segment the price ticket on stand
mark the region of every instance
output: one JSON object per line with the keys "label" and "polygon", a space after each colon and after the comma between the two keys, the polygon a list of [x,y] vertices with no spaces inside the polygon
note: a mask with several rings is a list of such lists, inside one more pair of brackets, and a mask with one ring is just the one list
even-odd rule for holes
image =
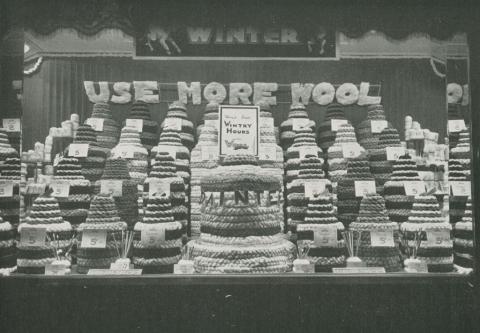
{"label": "price ticket on stand", "polygon": [[471,196],[471,183],[468,181],[451,181],[450,184],[451,189],[453,197],[454,196]]}
{"label": "price ticket on stand", "polygon": [[371,132],[374,133],[380,133],[388,126],[388,122],[385,120],[371,120]]}
{"label": "price ticket on stand", "polygon": [[54,180],[49,185],[52,190],[52,191],[51,195],[58,198],[65,198],[69,196],[70,188],[70,183],[67,181]]}
{"label": "price ticket on stand", "polygon": [[149,183],[149,197],[160,196],[166,195],[164,196],[169,197],[170,197],[171,193],[170,188],[173,178],[159,178],[155,179],[152,179]]}
{"label": "price ticket on stand", "polygon": [[376,230],[370,232],[371,244],[372,247],[393,247],[394,245],[394,239],[393,230]]}
{"label": "price ticket on stand", "polygon": [[127,117],[126,122],[126,126],[129,127],[135,128],[138,132],[142,132],[143,130],[143,119],[128,119]]}
{"label": "price ticket on stand", "polygon": [[404,185],[405,195],[410,196],[416,196],[426,192],[425,181],[404,181],[403,183]]}
{"label": "price ticket on stand", "polygon": [[404,155],[405,153],[405,148],[403,147],[386,147],[386,152],[387,160],[390,161],[394,161],[398,159],[399,157]]}
{"label": "price ticket on stand", "polygon": [[36,227],[23,225],[20,231],[20,246],[34,247],[34,246],[38,247],[45,246],[46,238],[47,235],[45,227]]}
{"label": "price ticket on stand", "polygon": [[134,151],[128,147],[119,147],[116,154],[118,158],[119,157],[125,159],[130,159],[134,158]]}
{"label": "price ticket on stand", "polygon": [[164,152],[168,153],[175,161],[176,159],[177,148],[173,146],[167,147],[169,146],[162,146],[161,151]]}
{"label": "price ticket on stand", "polygon": [[275,161],[277,158],[276,153],[277,155],[277,146],[275,145],[260,145],[259,150],[259,159],[262,160],[266,160]]}
{"label": "price ticket on stand", "polygon": [[317,247],[337,247],[338,243],[337,225],[318,225],[313,227],[314,237],[314,245]]}
{"label": "price ticket on stand", "polygon": [[292,130],[294,131],[298,131],[303,128],[307,126],[310,120],[307,118],[293,118],[292,121]]}
{"label": "price ticket on stand", "polygon": [[450,231],[448,230],[432,230],[428,231],[427,229],[426,234],[426,242],[427,246],[431,246],[435,247],[436,246],[447,245],[451,244],[451,238]]}
{"label": "price ticket on stand", "polygon": [[356,197],[363,197],[367,195],[368,194],[375,194],[376,192],[376,188],[375,181],[371,181],[367,180],[369,181],[355,181],[355,193]]}
{"label": "price ticket on stand", "polygon": [[456,119],[454,120],[448,120],[448,132],[451,133],[460,132],[466,130],[466,128],[465,121],[462,119]]}
{"label": "price ticket on stand", "polygon": [[165,244],[165,231],[166,231],[164,227],[156,225],[152,226],[147,226],[145,229],[141,230],[141,243],[142,243],[144,247],[156,247],[161,246],[164,242]]}
{"label": "price ticket on stand", "polygon": [[2,122],[3,122],[3,128],[5,128],[7,132],[20,132],[21,130],[21,122],[19,118],[4,118]]}
{"label": "price ticket on stand", "polygon": [[299,158],[302,159],[306,157],[308,155],[318,156],[318,148],[315,146],[306,146],[304,147],[299,147]]}
{"label": "price ticket on stand", "polygon": [[13,181],[7,181],[4,180],[0,181],[0,197],[13,197],[13,193],[14,183]]}
{"label": "price ticket on stand", "polygon": [[182,120],[181,118],[173,117],[166,117],[165,120],[164,128],[167,128],[176,131],[181,131],[182,129]]}
{"label": "price ticket on stand", "polygon": [[343,144],[342,147],[342,153],[344,158],[355,158],[359,156],[361,156],[360,155],[362,151],[361,151],[359,146],[354,144]]}
{"label": "price ticket on stand", "polygon": [[121,197],[123,194],[123,181],[121,180],[101,180],[101,186],[100,193],[104,194],[108,194],[114,197]]}
{"label": "price ticket on stand", "polygon": [[324,179],[320,179],[318,180],[310,181],[306,181],[304,184],[304,191],[305,197],[309,198],[310,199],[314,198],[316,195],[320,195],[321,193],[325,192],[326,188],[326,180]]}
{"label": "price ticket on stand", "polygon": [[90,118],[86,119],[85,123],[91,126],[94,130],[95,131],[103,131],[104,121],[104,119],[102,118]]}
{"label": "price ticket on stand", "polygon": [[274,128],[274,119],[271,117],[261,117],[259,118],[260,122],[260,127],[265,128],[269,128],[267,129],[273,130]]}
{"label": "price ticket on stand", "polygon": [[105,248],[106,246],[107,234],[107,230],[87,229],[82,231],[82,236],[81,247],[84,248]]}
{"label": "price ticket on stand", "polygon": [[68,156],[71,157],[87,157],[88,155],[89,144],[80,144],[72,143],[69,145]]}
{"label": "price ticket on stand", "polygon": [[331,122],[331,131],[333,132],[337,132],[343,124],[348,124],[348,120],[346,119],[332,119]]}
{"label": "price ticket on stand", "polygon": [[217,160],[219,156],[219,150],[218,146],[202,146],[201,149],[201,153],[202,161],[213,160]]}

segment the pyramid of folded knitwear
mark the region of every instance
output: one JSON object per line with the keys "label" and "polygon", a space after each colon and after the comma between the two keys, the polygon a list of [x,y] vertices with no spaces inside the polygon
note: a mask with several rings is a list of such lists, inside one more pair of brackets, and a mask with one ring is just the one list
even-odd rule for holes
{"label": "pyramid of folded knitwear", "polygon": [[0,169],[0,181],[5,181],[13,183],[13,195],[8,197],[4,196],[0,198],[0,209],[3,218],[11,223],[15,226],[17,226],[19,222],[20,210],[20,190],[21,168],[21,164],[20,160],[17,155],[17,157],[11,157],[7,158],[3,164]]}
{"label": "pyramid of folded knitwear", "polygon": [[387,147],[402,147],[400,140],[400,137],[397,130],[392,127],[387,127],[381,132],[378,140],[377,147],[369,150],[369,155],[370,169],[375,179],[377,188],[377,193],[383,193],[383,186],[391,177],[393,170],[393,161],[387,159]]}
{"label": "pyramid of folded knitwear", "polygon": [[46,196],[41,196],[36,198],[28,215],[24,222],[19,225],[18,230],[20,234],[23,228],[34,227],[38,228],[41,227],[46,228],[47,238],[44,245],[40,246],[27,246],[19,243],[17,254],[17,271],[20,273],[44,274],[45,269],[45,265],[50,263],[56,259],[56,250],[65,249],[69,247],[73,233],[72,227],[69,222],[63,220],[58,202],[54,197]]}
{"label": "pyramid of folded knitwear", "polygon": [[[110,149],[101,147],[97,144],[97,137],[96,133],[90,125],[85,124],[79,126],[72,144],[88,144],[88,148],[87,157],[79,157],[77,158],[81,166],[84,177],[90,181],[93,182],[97,180],[102,176],[106,158],[110,155]],[[68,156],[68,146],[64,154]]]}
{"label": "pyramid of folded knitwear", "polygon": [[474,255],[473,228],[472,210],[471,203],[471,198],[469,197],[467,202],[465,211],[464,215],[461,220],[454,225],[453,230],[453,235],[454,263],[459,266],[466,268],[473,268],[474,262]]}
{"label": "pyramid of folded knitwear", "polygon": [[[349,225],[349,229],[353,231],[360,232],[360,239],[358,251],[358,257],[369,266],[378,267],[384,267],[387,272],[401,271],[402,267],[399,246],[400,239],[399,232],[399,227],[398,223],[390,221],[386,210],[384,198],[377,194],[369,194],[361,200],[359,215],[357,219]],[[372,246],[371,233],[380,231],[393,232],[394,243],[387,246]]]}
{"label": "pyramid of folded knitwear", "polygon": [[[109,268],[111,263],[114,263],[118,258],[121,245],[122,234],[127,228],[127,224],[120,218],[113,198],[106,194],[98,194],[92,200],[86,221],[78,226],[78,236],[79,244],[77,250],[77,272],[85,274],[90,269],[102,269]],[[106,246],[103,248],[82,247],[81,243],[84,232],[89,230],[104,230],[106,233]]]}
{"label": "pyramid of folded knitwear", "polygon": [[93,110],[90,118],[94,118],[103,119],[103,126],[102,131],[98,131],[97,136],[97,142],[100,147],[113,148],[118,142],[120,134],[120,126],[114,118],[108,103],[94,103]]}
{"label": "pyramid of folded knitwear", "polygon": [[137,183],[131,179],[130,174],[129,176],[127,161],[123,159],[110,158],[106,160],[104,172],[101,179],[95,182],[94,189],[94,193],[97,194],[101,192],[101,187],[102,181],[120,181],[122,185],[122,196],[115,196],[114,199],[115,205],[121,220],[127,223],[131,229],[138,220],[138,192]]}
{"label": "pyramid of folded knitwear", "polygon": [[404,181],[419,181],[421,180],[418,173],[416,162],[412,159],[410,155],[407,154],[399,157],[393,164],[393,171],[389,180],[384,185],[384,195],[386,206],[390,220],[398,223],[406,221],[408,219],[415,197],[406,195],[404,187]]}
{"label": "pyramid of folded knitwear", "polygon": [[159,126],[156,121],[152,120],[150,111],[147,103],[141,100],[137,100],[132,103],[129,115],[123,123],[122,126],[126,126],[129,119],[142,120],[142,130],[139,132],[141,143],[148,151],[158,144],[158,132]]}
{"label": "pyramid of folded knitwear", "polygon": [[[136,268],[142,268],[144,273],[173,273],[173,266],[181,259],[182,237],[182,225],[174,220],[170,199],[165,196],[155,196],[149,199],[145,210],[145,214],[141,222],[136,223],[134,229],[133,252],[132,261]],[[142,233],[149,231],[150,232],[155,230],[165,236],[160,240],[156,240],[149,242],[148,238],[142,240]]]}
{"label": "pyramid of folded knitwear", "polygon": [[186,105],[178,101],[171,103],[168,109],[165,120],[160,125],[162,132],[166,129],[165,126],[168,118],[175,118],[180,119],[181,125],[181,129],[179,132],[182,144],[190,150],[192,149],[195,143],[194,136],[194,129],[193,124],[188,118]]}
{"label": "pyramid of folded knitwear", "polygon": [[317,138],[318,144],[323,150],[326,153],[329,148],[334,144],[336,137],[336,132],[332,131],[332,120],[337,119],[341,120],[345,120],[346,118],[343,110],[343,106],[337,103],[332,103],[327,106],[326,114],[323,120],[318,127],[318,133]]}
{"label": "pyramid of folded knitwear", "polygon": [[457,161],[461,163],[467,172],[468,177],[470,175],[471,159],[471,148],[470,135],[468,131],[463,131],[459,133],[459,138],[458,142],[456,146],[450,150],[449,157],[449,161]]}
{"label": "pyramid of folded knitwear", "polygon": [[7,221],[2,219],[1,215],[2,215],[0,210],[0,268],[5,268],[12,267],[16,266],[16,259],[15,236],[15,228]]}
{"label": "pyramid of folded knitwear", "polygon": [[446,222],[442,216],[440,208],[437,199],[431,195],[423,195],[421,196],[416,196],[413,205],[412,209],[408,217],[408,221],[402,223],[400,227],[403,232],[404,236],[409,243],[413,242],[415,232],[421,231],[425,233],[422,238],[417,254],[417,258],[427,263],[429,272],[449,272],[453,270],[453,243],[451,239],[443,240],[440,244],[427,241],[428,233],[432,231],[437,232],[445,232],[449,235],[452,228],[450,223]]}
{"label": "pyramid of folded knitwear", "polygon": [[[345,267],[347,252],[345,242],[342,235],[345,226],[337,220],[335,209],[332,202],[332,197],[329,195],[318,195],[310,199],[304,220],[297,226],[297,245],[301,248],[307,246],[309,250],[306,259],[315,264],[315,272],[331,272],[333,267]],[[337,246],[319,246],[315,244],[315,231],[322,227],[328,227],[335,228],[337,232]]]}
{"label": "pyramid of folded knitwear", "polygon": [[213,121],[218,121],[219,117],[219,104],[215,102],[210,102],[205,106],[205,110],[202,118],[199,123],[197,127],[196,132],[197,140],[201,134],[201,130],[208,122]]}
{"label": "pyramid of folded knitwear", "polygon": [[347,160],[347,173],[339,178],[337,185],[337,197],[338,219],[347,227],[354,221],[357,219],[360,207],[361,197],[357,197],[355,193],[355,181],[375,181],[370,171],[366,153],[362,153],[359,157]]}
{"label": "pyramid of folded knitwear", "polygon": [[[450,120],[459,120],[463,119],[460,108],[460,105],[451,103],[448,104],[447,119]],[[460,137],[460,133],[458,132],[449,132],[448,136],[449,140],[449,148],[451,149],[455,147],[458,143]]]}
{"label": "pyramid of folded knitwear", "polygon": [[[386,118],[383,106],[384,105],[378,104],[376,105],[369,105],[367,111],[367,118],[363,121],[357,126],[357,132],[359,144],[361,145],[368,151],[377,147],[378,141],[381,133],[372,133],[372,128],[371,121],[385,121]],[[391,123],[387,121],[387,127],[392,127]]]}
{"label": "pyramid of folded knitwear", "polygon": [[8,134],[8,133],[5,128],[0,128],[0,166],[7,158],[12,157],[18,156],[18,152],[13,148],[9,141]]}
{"label": "pyramid of folded knitwear", "polygon": [[149,195],[149,190],[150,184],[156,181],[168,181],[170,184],[170,197],[172,208],[172,212],[175,222],[181,223],[182,227],[182,232],[184,236],[187,232],[188,216],[188,209],[186,201],[186,187],[182,178],[176,174],[176,167],[173,158],[167,152],[159,152],[155,158],[151,171],[144,183],[144,190],[143,197],[145,203]]}
{"label": "pyramid of folded knitwear", "polygon": [[[465,212],[467,201],[467,196],[454,196],[453,194],[449,196],[449,215],[450,223],[455,223],[461,220]],[[448,160],[449,173],[448,171],[448,178],[449,182],[464,181],[470,181],[470,170],[466,168],[464,164],[463,165],[459,159]]]}
{"label": "pyramid of folded knitwear", "polygon": [[112,157],[124,159],[127,161],[127,165],[130,177],[138,184],[143,184],[143,183],[147,176],[148,168],[148,150],[141,144],[139,132],[134,127],[123,127],[121,133],[119,143],[112,149],[111,153]]}
{"label": "pyramid of folded knitwear", "polygon": [[307,113],[305,105],[300,103],[296,103],[291,105],[287,120],[283,121],[280,126],[280,144],[285,151],[293,144],[294,140],[296,134],[293,128],[294,122],[301,121],[305,122],[303,127],[311,128],[312,133],[315,133],[315,127],[316,125],[314,121],[309,119],[308,113]]}

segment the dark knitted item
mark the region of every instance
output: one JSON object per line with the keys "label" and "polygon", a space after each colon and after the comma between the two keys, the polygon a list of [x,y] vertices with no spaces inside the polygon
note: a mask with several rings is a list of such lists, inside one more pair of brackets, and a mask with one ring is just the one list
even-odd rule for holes
{"label": "dark knitted item", "polygon": [[17,155],[16,157],[8,157],[4,162],[0,170],[0,181],[4,181],[13,183],[13,195],[8,197],[0,197],[0,210],[1,216],[5,220],[9,222],[15,227],[19,224],[20,206],[20,186],[21,170],[20,160]]}
{"label": "dark knitted item", "polygon": [[288,149],[292,145],[295,136],[295,132],[293,128],[294,122],[296,122],[296,119],[299,119],[304,122],[305,127],[310,128],[313,134],[315,131],[315,122],[309,119],[308,114],[304,105],[300,103],[296,104],[292,104],[288,115],[288,119],[281,123],[280,128],[280,144],[284,151]]}
{"label": "dark knitted item", "polygon": [[453,244],[454,248],[454,262],[455,264],[465,268],[473,268],[474,260],[474,252],[473,229],[472,209],[471,204],[471,200],[472,199],[468,198],[464,215],[459,222],[455,223],[453,232],[454,242]]}
{"label": "dark knitted item", "polygon": [[0,211],[0,268],[5,268],[12,267],[16,266],[16,260],[15,239],[16,231],[14,227],[7,221],[2,219]]}
{"label": "dark knitted item", "polygon": [[90,118],[97,118],[103,120],[103,127],[102,131],[97,132],[97,142],[100,147],[113,148],[118,142],[120,134],[120,125],[114,119],[108,103],[94,103],[93,110]]}
{"label": "dark knitted item", "polygon": [[[376,149],[380,135],[380,133],[372,133],[372,127],[371,122],[380,120],[381,121],[385,121],[386,119],[385,113],[382,105],[378,104],[379,105],[368,105],[367,118],[363,121],[357,126],[357,134],[360,146],[361,145],[368,151],[371,149]],[[391,123],[387,122],[387,127],[392,127]]]}
{"label": "dark knitted item", "polygon": [[318,129],[317,139],[319,147],[326,153],[329,147],[333,145],[336,137],[336,132],[332,131],[332,119],[346,119],[345,115],[343,111],[343,106],[337,103],[328,104],[325,116],[322,122],[319,124]]}
{"label": "dark knitted item", "polygon": [[128,119],[142,120],[142,130],[140,133],[140,139],[142,144],[147,150],[151,150],[158,142],[158,134],[159,126],[157,122],[151,119],[151,114],[147,102],[136,100],[138,101],[133,102],[127,119],[123,122],[123,126],[126,126]]}

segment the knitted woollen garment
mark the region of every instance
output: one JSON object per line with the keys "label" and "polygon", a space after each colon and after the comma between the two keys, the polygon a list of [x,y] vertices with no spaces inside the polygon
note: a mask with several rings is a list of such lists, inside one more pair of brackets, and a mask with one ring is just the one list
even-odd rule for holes
{"label": "knitted woollen garment", "polygon": [[137,100],[133,102],[128,116],[121,126],[125,127],[129,119],[142,120],[142,129],[140,133],[139,132],[141,143],[147,150],[151,150],[158,142],[158,132],[159,126],[157,122],[151,119],[151,114],[147,103],[143,101]]}
{"label": "knitted woollen garment", "polygon": [[[460,105],[449,103],[448,105],[448,109],[447,114],[448,120],[458,120],[463,119],[460,108]],[[450,132],[448,136],[449,140],[449,148],[451,149],[455,147],[458,143],[460,137],[460,133],[456,132]]]}
{"label": "knitted woollen garment", "polygon": [[[133,255],[132,261],[136,268],[142,268],[144,273],[173,273],[173,266],[181,259],[182,237],[182,226],[179,222],[175,222],[173,216],[170,201],[166,196],[157,196],[149,199],[142,222],[136,223],[134,228]],[[142,233],[155,230],[165,236],[163,239],[150,242],[142,240]]]}
{"label": "knitted woollen garment", "polygon": [[[367,118],[363,121],[357,126],[357,132],[359,144],[361,145],[368,151],[371,149],[375,149],[378,143],[380,133],[372,133],[372,126],[370,122],[380,120],[386,120],[384,109],[382,105],[378,104],[379,105],[369,105],[367,109]],[[388,122],[386,127],[392,127],[392,124]]]}
{"label": "knitted woollen garment", "polygon": [[296,133],[293,128],[294,121],[298,121],[295,119],[306,119],[305,122],[306,122],[304,127],[310,128],[313,134],[315,131],[315,122],[309,119],[308,114],[304,105],[300,103],[296,104],[292,104],[288,115],[288,119],[282,122],[280,126],[280,145],[282,146],[283,150],[287,150],[292,144]]}
{"label": "knitted woollen garment", "polygon": [[339,119],[344,120],[346,119],[345,115],[343,111],[343,106],[337,103],[328,104],[325,116],[323,120],[318,127],[318,133],[317,138],[318,144],[323,150],[326,153],[329,147],[333,145],[336,137],[336,132],[332,131],[332,119]]}
{"label": "knitted woollen garment", "polygon": [[[361,201],[359,214],[357,220],[349,225],[350,230],[360,232],[360,240],[358,252],[358,256],[369,266],[378,267],[384,267],[387,272],[401,271],[402,267],[399,246],[399,227],[397,223],[389,220],[385,205],[384,199],[378,194],[368,194]],[[372,246],[371,234],[378,231],[385,231],[393,233],[394,244],[385,246]]]}
{"label": "knitted woollen garment", "polygon": [[[450,223],[455,223],[461,220],[464,215],[466,207],[467,201],[467,196],[454,196],[453,194],[449,196],[449,215]],[[470,181],[470,170],[467,170],[464,165],[458,160],[449,160],[448,163],[449,170],[448,175],[448,179],[450,182],[463,181]]]}
{"label": "knitted woollen garment", "polygon": [[437,199],[434,196],[428,195],[416,196],[407,222],[401,223],[401,228],[408,242],[413,242],[415,232],[420,230],[424,232],[420,246],[417,252],[417,258],[427,263],[429,272],[449,272],[453,270],[453,243],[451,239],[443,240],[440,244],[437,242],[429,242],[426,237],[428,237],[428,233],[432,231],[439,232],[445,232],[449,235],[452,228],[450,224],[443,220]]}
{"label": "knitted woollen garment", "polygon": [[141,144],[139,132],[134,127],[123,127],[118,145],[113,148],[111,153],[114,158],[121,158],[126,160],[130,177],[138,184],[143,184],[143,183],[147,176],[148,166],[148,153],[146,148]]}
{"label": "knitted woollen garment", "polygon": [[459,139],[456,146],[450,150],[449,157],[449,161],[455,160],[459,162],[463,165],[466,170],[470,171],[471,155],[470,148],[471,150],[470,136],[468,131],[462,131],[459,135]]}
{"label": "knitted woollen garment", "polygon": [[20,159],[17,157],[11,157],[6,159],[0,171],[0,181],[13,182],[13,195],[8,197],[0,197],[0,209],[1,215],[5,220],[10,222],[15,226],[17,226],[19,222],[20,208],[20,194],[19,190],[20,186],[21,172]]}
{"label": "knitted woollen garment", "polygon": [[202,118],[199,123],[196,130],[196,135],[198,139],[201,134],[201,130],[205,125],[206,121],[213,121],[213,120],[217,121],[219,118],[219,112],[218,114],[219,108],[219,104],[217,103],[208,103],[205,108],[205,110]]}
{"label": "knitted woollen garment", "polygon": [[19,234],[23,228],[32,227],[42,227],[46,228],[47,238],[44,245],[40,246],[26,246],[19,243],[17,255],[17,269],[19,273],[44,274],[45,265],[51,263],[56,257],[56,253],[55,246],[58,249],[66,249],[70,244],[73,233],[71,225],[69,222],[63,220],[57,200],[53,197],[45,196],[39,196],[34,202],[30,212],[24,223],[21,223],[18,228]]}
{"label": "knitted woollen garment", "polygon": [[178,118],[181,123],[181,129],[179,133],[181,140],[182,144],[190,150],[193,148],[195,142],[194,137],[194,131],[193,124],[188,118],[186,106],[182,103],[177,101],[172,103],[169,107],[165,120],[160,125],[162,132],[165,130],[166,119],[171,118]]}
{"label": "knitted woollen garment", "polygon": [[82,171],[78,159],[75,158],[63,157],[59,161],[55,169],[54,181],[67,181],[70,186],[68,197],[61,197],[57,198],[62,217],[66,221],[70,222],[75,230],[79,224],[84,222],[87,216],[88,210],[90,206],[90,202],[92,193],[91,183],[82,175]]}
{"label": "knitted woollen garment", "polygon": [[[308,246],[309,250],[306,259],[315,264],[315,272],[331,272],[333,267],[344,267],[345,265],[347,252],[345,242],[342,236],[342,232],[344,231],[344,227],[342,223],[338,221],[332,202],[331,196],[320,195],[310,199],[304,220],[297,226],[297,245],[301,248]],[[315,242],[315,229],[324,226],[336,228],[337,232],[337,238],[338,242],[336,246],[318,246]]]}
{"label": "knitted woollen garment", "polygon": [[407,220],[413,205],[414,197],[412,196],[406,196],[404,188],[404,181],[421,181],[417,170],[417,166],[415,161],[411,159],[410,155],[406,154],[407,155],[400,156],[398,160],[394,161],[392,174],[390,178],[384,185],[384,194],[385,202],[389,217],[391,221],[400,223]]}
{"label": "knitted woollen garment", "polygon": [[97,142],[100,147],[113,148],[118,142],[120,134],[120,127],[118,123],[114,120],[109,104],[105,103],[94,103],[93,110],[90,118],[96,118],[103,119],[103,129],[97,133]]}
{"label": "knitted woollen garment", "polygon": [[14,267],[16,264],[15,235],[15,228],[7,221],[2,219],[0,215],[0,268]]}
{"label": "knitted woollen garment", "polygon": [[127,161],[123,159],[108,158],[106,162],[104,172],[100,180],[95,182],[94,191],[95,195],[101,192],[101,181],[112,180],[120,181],[122,185],[122,196],[115,196],[114,198],[115,205],[121,220],[127,223],[131,229],[138,220],[138,190],[136,182],[130,178],[128,171]]}
{"label": "knitted woollen garment", "polygon": [[10,157],[14,157],[18,156],[18,154],[16,150],[12,147],[9,141],[8,134],[8,133],[5,128],[0,128],[0,167],[5,160]]}
{"label": "knitted woollen garment", "polygon": [[[115,262],[118,258],[121,244],[122,234],[127,228],[127,224],[119,217],[114,200],[111,196],[104,194],[99,194],[94,197],[91,203],[86,221],[79,226],[78,231],[78,239],[79,243],[77,251],[77,271],[83,274],[87,273],[90,268],[109,268],[111,263]],[[88,230],[105,230],[107,235],[105,248],[98,248],[82,247],[81,243],[84,232]]]}
{"label": "knitted woollen garment", "polygon": [[462,267],[467,268],[473,268],[474,260],[474,253],[473,232],[472,228],[473,224],[472,216],[471,203],[471,199],[469,196],[466,206],[465,213],[460,222],[455,223],[453,230],[453,234],[454,263]]}

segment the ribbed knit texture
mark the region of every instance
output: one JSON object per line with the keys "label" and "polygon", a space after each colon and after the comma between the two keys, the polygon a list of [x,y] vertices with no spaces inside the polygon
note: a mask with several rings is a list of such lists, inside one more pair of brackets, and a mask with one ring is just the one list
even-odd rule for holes
{"label": "ribbed knit texture", "polygon": [[103,127],[102,131],[97,132],[97,142],[100,147],[113,148],[118,142],[120,134],[120,126],[113,117],[109,104],[105,103],[94,103],[93,110],[90,118],[94,118],[103,119]]}
{"label": "ribbed knit texture", "polygon": [[294,119],[306,119],[305,123],[305,127],[310,128],[313,133],[315,133],[315,122],[309,119],[308,114],[304,105],[299,103],[297,104],[292,104],[288,115],[288,119],[282,122],[280,126],[280,144],[284,151],[288,149],[293,143],[295,135],[296,134],[293,128]]}
{"label": "ribbed knit texture", "polygon": [[319,124],[318,129],[317,141],[320,148],[323,149],[324,153],[327,153],[328,149],[334,144],[336,136],[336,132],[332,131],[332,120],[335,119],[344,120],[346,119],[345,115],[343,111],[343,106],[337,103],[328,104],[325,116],[322,122]]}
{"label": "ribbed knit texture", "polygon": [[0,268],[7,268],[16,266],[16,259],[15,236],[16,230],[11,224],[11,223],[5,220],[4,221],[0,215]]}
{"label": "ribbed knit texture", "polygon": [[459,222],[455,223],[453,232],[454,242],[453,244],[454,248],[454,263],[459,266],[466,268],[473,268],[474,262],[474,244],[472,211],[471,202],[471,198],[468,198],[464,215]]}
{"label": "ribbed knit texture", "polygon": [[[468,131],[464,131],[459,134],[458,142],[456,146],[450,150],[448,165],[448,178],[449,182],[462,181],[471,181],[471,166],[470,137]],[[450,223],[455,223],[460,221],[464,215],[467,202],[467,196],[453,196],[453,194],[449,196],[449,211]]]}
{"label": "ribbed knit texture", "polygon": [[12,147],[9,141],[8,134],[8,133],[5,128],[0,128],[0,167],[5,160],[10,157],[14,157],[18,156],[18,152]]}
{"label": "ribbed knit texture", "polygon": [[181,125],[181,129],[179,132],[182,144],[190,150],[193,148],[195,142],[194,137],[194,131],[193,124],[188,118],[186,106],[183,103],[176,101],[169,106],[167,114],[165,119],[160,125],[162,132],[166,129],[165,125],[168,118],[175,118],[180,119]]}
{"label": "ribbed knit texture", "polygon": [[[381,133],[372,133],[372,127],[371,122],[378,120],[386,120],[384,109],[382,105],[378,104],[379,105],[369,105],[367,109],[367,118],[363,121],[357,126],[357,133],[359,144],[361,145],[368,151],[377,147],[378,141]],[[392,127],[391,123],[387,122],[387,127]]]}
{"label": "ribbed knit texture", "polygon": [[0,169],[0,181],[5,181],[13,183],[13,196],[6,197],[0,197],[0,216],[11,223],[14,227],[18,226],[19,221],[20,209],[20,191],[19,193],[21,174],[21,169],[20,160],[17,155],[16,157],[7,157]]}
{"label": "ribbed knit texture", "polygon": [[133,102],[131,107],[130,112],[127,118],[123,123],[124,128],[126,126],[128,119],[142,120],[143,125],[140,134],[139,132],[141,143],[147,150],[151,150],[158,142],[158,134],[159,126],[157,122],[151,119],[151,115],[148,104],[146,102],[137,100],[138,101]]}

